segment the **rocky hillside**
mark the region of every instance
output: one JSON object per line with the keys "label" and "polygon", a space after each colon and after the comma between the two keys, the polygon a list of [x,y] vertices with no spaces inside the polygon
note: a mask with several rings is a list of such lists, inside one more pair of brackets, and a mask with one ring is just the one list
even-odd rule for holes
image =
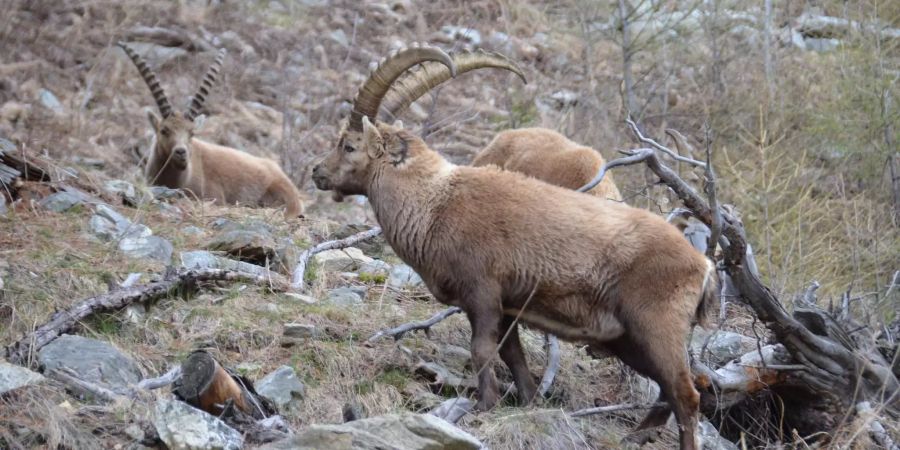
{"label": "rocky hillside", "polygon": [[[346,238],[376,225],[362,197],[338,204],[311,186],[309,164],[329,151],[370,64],[405,44],[424,41],[452,51],[479,48],[505,53],[525,70],[528,85],[506,72],[478,70],[443,86],[413,105],[401,119],[450,160],[463,165],[501,129],[528,126],[552,127],[614,159],[616,149],[635,147],[624,124],[623,46],[615,7],[584,2],[257,1],[101,2],[95,0],[11,1],[0,24],[0,343],[7,349],[0,363],[0,448],[120,448],[618,448],[659,392],[657,386],[614,359],[597,359],[579,347],[562,342],[557,376],[539,405],[519,407],[511,391],[492,412],[469,412],[476,389],[469,355],[469,323],[457,313],[426,329],[392,337],[376,333],[446,312],[426,291],[417,275],[378,238],[312,255],[300,290],[288,286],[299,256],[319,243]],[[722,200],[740,207],[766,283],[784,299],[800,298],[812,279],[820,279],[822,303],[843,299],[895,343],[900,242],[891,191],[900,178],[884,175],[895,154],[897,112],[872,101],[897,97],[897,85],[882,83],[897,71],[895,6],[879,9],[888,19],[842,16],[838,3],[803,9],[779,6],[770,36],[776,69],[768,79],[760,66],[763,31],[759,8],[725,1],[714,24],[710,12],[692,4],[647,7],[637,2],[632,18],[634,96],[643,103],[638,118],[652,135],[679,128],[698,149],[705,141],[704,123],[712,127]],[[154,101],[126,55],[113,44],[128,41],[156,69],[176,108],[184,108],[218,47],[229,51],[220,82],[209,97],[199,137],[277,160],[301,190],[307,209],[303,219],[285,219],[279,211],[219,205],[187,198],[180,191],[148,186],[137,165],[154,141],[144,112]],[[743,386],[784,381],[762,370],[784,353],[748,307],[728,297],[719,331],[697,329],[690,343],[692,354],[721,376]],[[709,449],[806,444],[798,431],[809,424],[783,420],[786,392],[762,390],[701,425]],[[247,418],[234,411],[211,416],[178,399],[181,365],[201,348],[273,412]],[[848,414],[817,443],[859,449],[900,441],[900,428],[883,404]],[[675,197],[639,168],[625,168],[615,174],[628,203],[665,215],[677,205]],[[549,364],[544,334],[527,331],[522,335],[531,370],[537,379]],[[672,422],[644,448],[673,448],[678,437]],[[889,49],[880,54],[868,36],[876,36]],[[499,366],[500,382],[510,387],[512,376]],[[761,102],[771,83],[778,94]]]}

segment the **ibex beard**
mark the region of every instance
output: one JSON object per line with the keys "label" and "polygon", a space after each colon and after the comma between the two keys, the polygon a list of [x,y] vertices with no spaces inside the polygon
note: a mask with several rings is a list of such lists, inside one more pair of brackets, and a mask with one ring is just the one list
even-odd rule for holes
{"label": "ibex beard", "polygon": [[648,212],[548,184],[494,167],[459,167],[448,162],[416,136],[402,128],[374,121],[382,97],[401,73],[424,58],[445,62],[452,69],[452,60],[436,48],[415,48],[398,52],[383,62],[362,87],[335,149],[312,171],[316,187],[346,195],[366,195],[388,242],[400,257],[418,272],[437,301],[464,309],[472,328],[471,349],[479,386],[478,409],[491,409],[500,398],[492,363],[497,353],[511,371],[520,397],[529,400],[536,394],[535,382],[528,370],[518,334],[516,320],[562,338],[604,348],[661,385],[661,398],[671,406],[652,410],[640,427],[663,425],[673,409],[678,420],[682,449],[698,450],[699,395],[693,385],[684,342],[691,326],[716,307],[717,295],[714,266],[663,219]]}

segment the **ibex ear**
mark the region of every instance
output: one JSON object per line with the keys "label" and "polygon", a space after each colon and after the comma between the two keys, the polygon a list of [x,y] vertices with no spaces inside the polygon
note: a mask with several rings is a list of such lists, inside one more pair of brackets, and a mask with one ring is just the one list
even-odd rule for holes
{"label": "ibex ear", "polygon": [[362,117],[363,131],[363,144],[366,148],[366,151],[370,158],[376,159],[383,154],[383,143],[381,135],[376,126],[369,121],[368,117]]}
{"label": "ibex ear", "polygon": [[194,131],[200,130],[205,123],[206,119],[206,115],[201,114],[194,118],[193,121],[194,127]]}
{"label": "ibex ear", "polygon": [[408,157],[409,141],[412,138],[410,134],[404,130],[400,129],[385,136],[384,141],[384,148],[388,155],[391,163],[396,167],[405,161]]}
{"label": "ibex ear", "polygon": [[150,123],[154,130],[159,130],[159,125],[161,120],[160,117],[155,114],[152,110],[148,109],[147,110],[147,117]]}

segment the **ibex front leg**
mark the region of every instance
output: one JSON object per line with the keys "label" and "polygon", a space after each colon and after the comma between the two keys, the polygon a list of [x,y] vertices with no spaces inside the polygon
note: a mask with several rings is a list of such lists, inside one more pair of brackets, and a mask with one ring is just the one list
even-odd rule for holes
{"label": "ibex front leg", "polygon": [[462,308],[466,313],[472,329],[471,348],[473,364],[478,378],[479,390],[479,399],[476,405],[477,409],[484,411],[488,410],[495,406],[499,399],[499,392],[493,366],[494,359],[498,354],[499,326],[502,319],[502,311],[500,305],[500,289],[491,287],[473,288],[460,304]]}

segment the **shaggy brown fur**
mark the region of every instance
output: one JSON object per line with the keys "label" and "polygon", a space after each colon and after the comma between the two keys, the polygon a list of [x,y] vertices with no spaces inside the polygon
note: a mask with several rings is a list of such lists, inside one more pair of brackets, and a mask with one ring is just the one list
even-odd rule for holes
{"label": "shaggy brown fur", "polygon": [[145,168],[145,175],[152,184],[183,189],[202,199],[209,199],[226,204],[238,203],[250,206],[277,207],[286,205],[285,217],[297,217],[302,213],[303,207],[298,190],[275,161],[251,155],[242,151],[193,138],[195,124],[180,113],[175,113],[162,120],[150,111],[148,117],[157,135],[157,142]]}
{"label": "shaggy brown fur", "polygon": [[[522,173],[555,185],[575,190],[589,183],[605,163],[603,157],[594,149],[575,143],[556,131],[543,128],[525,128],[505,131],[498,134],[473,160],[472,166],[483,166],[492,164],[504,169]],[[611,174],[607,173],[598,185],[588,192],[599,197],[622,202],[622,197],[613,180]]]}
{"label": "shaggy brown fur", "polygon": [[[682,449],[699,450],[697,432],[699,395],[693,386],[685,345],[690,325],[698,319],[702,320],[718,299],[714,266],[664,220],[644,210],[590,197],[494,167],[460,167],[450,164],[417,137],[401,129],[381,123],[374,125],[364,116],[361,131],[345,128],[336,149],[312,172],[316,187],[346,195],[367,195],[386,238],[398,255],[419,273],[439,302],[463,308],[472,326],[472,355],[479,379],[479,409],[492,408],[500,398],[491,362],[497,353],[512,371],[520,395],[530,399],[537,389],[526,364],[514,321],[516,315],[526,324],[561,337],[610,350],[629,365],[658,382],[679,423]],[[653,426],[669,416],[668,408],[653,411],[641,426]],[[511,335],[498,347],[499,339],[508,328]]]}

